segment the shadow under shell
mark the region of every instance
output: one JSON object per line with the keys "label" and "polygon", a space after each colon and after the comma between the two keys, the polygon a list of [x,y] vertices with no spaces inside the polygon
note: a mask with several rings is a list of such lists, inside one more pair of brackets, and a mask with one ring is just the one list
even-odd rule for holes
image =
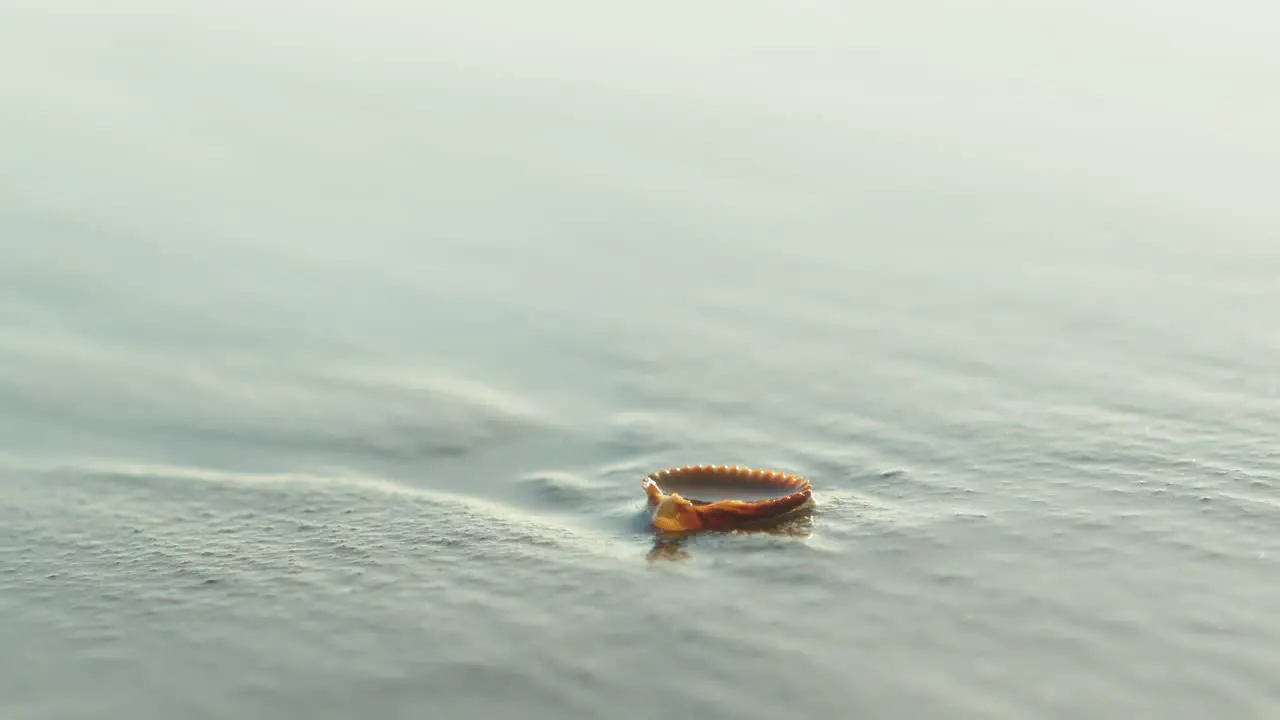
{"label": "shadow under shell", "polygon": [[[810,506],[805,506],[780,516],[766,518],[756,521],[749,521],[734,527],[720,530],[722,534],[745,536],[767,536],[786,538],[806,539],[813,534],[814,524]],[[689,533],[676,533],[658,532],[646,557],[649,562],[662,561],[683,561],[691,559],[696,550]]]}

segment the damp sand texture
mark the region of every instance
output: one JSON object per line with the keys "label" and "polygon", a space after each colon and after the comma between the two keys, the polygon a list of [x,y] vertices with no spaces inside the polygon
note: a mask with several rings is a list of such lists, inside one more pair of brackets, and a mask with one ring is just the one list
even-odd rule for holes
{"label": "damp sand texture", "polygon": [[[186,3],[0,2],[0,715],[7,720],[651,718],[1266,719],[1280,718],[1280,401],[1280,257],[1277,8],[1248,2],[1178,9],[1135,2],[947,5],[603,3]],[[684,464],[742,465],[794,473],[812,481],[815,506],[790,530],[658,538],[647,524],[644,476]]]}

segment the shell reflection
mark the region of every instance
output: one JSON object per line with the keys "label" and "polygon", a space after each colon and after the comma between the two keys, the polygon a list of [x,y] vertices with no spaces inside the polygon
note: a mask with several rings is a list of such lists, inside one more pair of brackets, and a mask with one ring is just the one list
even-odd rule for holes
{"label": "shell reflection", "polygon": [[[736,528],[723,533],[730,536],[748,535],[781,538],[804,539],[812,535],[814,527],[813,513],[807,508],[801,508],[779,519],[755,523],[749,527]],[[697,546],[690,533],[676,534],[660,532],[655,535],[652,546],[646,553],[647,560],[651,563],[660,561],[673,562],[690,560]]]}

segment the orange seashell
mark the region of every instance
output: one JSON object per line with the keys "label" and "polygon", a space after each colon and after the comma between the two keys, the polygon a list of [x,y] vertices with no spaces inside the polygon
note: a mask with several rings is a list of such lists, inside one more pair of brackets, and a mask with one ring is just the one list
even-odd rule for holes
{"label": "orange seashell", "polygon": [[[667,532],[687,532],[699,530],[722,530],[781,517],[808,504],[812,499],[812,487],[809,480],[783,472],[734,466],[694,465],[662,470],[649,475],[641,482],[651,508],[651,521],[656,529]],[[752,495],[764,495],[759,499],[740,499]],[[717,500],[707,499],[716,495],[728,497]]]}

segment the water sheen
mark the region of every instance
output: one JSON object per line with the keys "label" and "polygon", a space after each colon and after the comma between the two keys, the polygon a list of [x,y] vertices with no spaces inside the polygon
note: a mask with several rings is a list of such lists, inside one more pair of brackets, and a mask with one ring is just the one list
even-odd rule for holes
{"label": "water sheen", "polygon": [[[1280,220],[1273,197],[1280,166],[1280,59],[1272,36],[1280,11],[1261,1],[1177,9],[1143,1],[1017,4],[646,3],[627,8],[585,3],[194,3],[17,1],[0,6],[0,715],[6,718],[270,718],[1273,718],[1280,715],[1280,395]],[[780,531],[659,539],[646,526],[641,478],[663,467],[705,463],[775,468],[810,478],[817,504],[806,522]]]}

